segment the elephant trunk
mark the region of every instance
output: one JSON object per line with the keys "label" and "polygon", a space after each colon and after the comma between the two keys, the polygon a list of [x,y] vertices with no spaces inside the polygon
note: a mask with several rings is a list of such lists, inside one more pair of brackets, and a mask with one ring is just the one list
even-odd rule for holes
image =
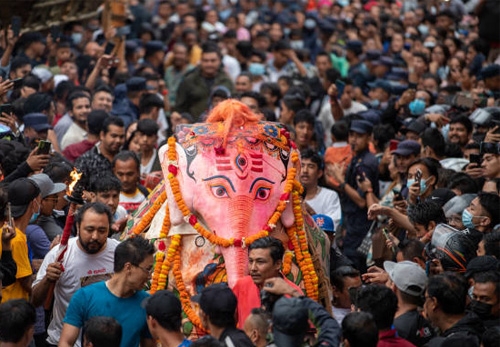
{"label": "elephant trunk", "polygon": [[[224,230],[218,230],[217,234],[226,238],[233,238],[236,240],[241,240],[260,230],[252,224],[253,205],[255,201],[249,196],[238,196],[233,198],[228,210],[227,214],[229,221],[223,225]],[[239,278],[244,277],[248,272],[248,250],[237,245],[222,249],[222,253],[224,258],[228,281],[229,286],[232,288]]]}

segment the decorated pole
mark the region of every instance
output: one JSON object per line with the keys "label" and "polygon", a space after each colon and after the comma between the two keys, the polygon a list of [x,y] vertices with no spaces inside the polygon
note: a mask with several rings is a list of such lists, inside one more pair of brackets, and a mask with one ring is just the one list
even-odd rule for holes
{"label": "decorated pole", "polygon": [[[65,197],[70,203],[68,213],[59,246],[58,255],[56,259],[60,263],[62,268],[62,264],[67,247],[73,224],[74,224],[74,216],[76,209],[76,205],[83,205],[83,200],[81,196],[81,192],[76,190],[75,187],[81,178],[82,174],[75,167],[70,174],[71,182],[68,186]],[[55,283],[53,283],[50,288],[45,301],[44,307],[47,311],[51,306],[55,287]],[[64,271],[64,268],[61,269]]]}

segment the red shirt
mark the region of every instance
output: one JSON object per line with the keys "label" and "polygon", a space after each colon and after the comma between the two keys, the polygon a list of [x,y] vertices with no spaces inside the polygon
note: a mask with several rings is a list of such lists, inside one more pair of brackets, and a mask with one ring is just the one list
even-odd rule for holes
{"label": "red shirt", "polygon": [[72,162],[75,162],[75,160],[86,152],[90,150],[96,143],[97,142],[92,142],[85,139],[83,141],[69,145],[64,149],[63,154],[65,158]]}
{"label": "red shirt", "polygon": [[[232,289],[238,301],[237,305],[238,321],[238,327],[242,328],[244,323],[246,319],[250,314],[252,309],[261,307],[260,292],[259,288],[257,286],[253,281],[250,275],[244,277],[237,281],[235,285]],[[294,283],[285,278],[283,278],[288,284],[298,291],[303,295],[302,290]]]}
{"label": "red shirt", "polygon": [[415,347],[415,345],[414,345],[408,341],[398,336],[397,335],[396,329],[390,329],[392,330],[380,331],[379,332],[379,340],[377,346],[378,347]]}

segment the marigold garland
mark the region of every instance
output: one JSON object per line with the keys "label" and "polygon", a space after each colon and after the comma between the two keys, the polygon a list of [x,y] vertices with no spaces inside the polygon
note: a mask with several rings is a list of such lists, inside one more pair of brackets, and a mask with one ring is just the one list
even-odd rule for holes
{"label": "marigold garland", "polygon": [[291,271],[292,264],[293,258],[293,252],[291,251],[286,251],[284,255],[283,263],[282,268],[282,272],[285,276],[289,274]]}
{"label": "marigold garland", "polygon": [[139,223],[133,228],[132,233],[134,235],[138,235],[145,231],[146,229],[151,223],[154,217],[163,204],[166,200],[167,198],[166,191],[163,191],[146,213],[141,219]]}
{"label": "marigold garland", "polygon": [[[191,301],[190,296],[185,287],[182,275],[181,268],[181,262],[180,251],[177,251],[181,248],[179,247],[175,254],[173,258],[173,272],[179,294],[179,298],[181,302],[183,310],[186,314],[188,318],[196,328],[200,330],[201,333],[206,333],[206,331],[203,327],[200,319],[193,309],[191,305]],[[179,236],[178,240],[180,247],[181,240],[181,235],[175,235]]]}
{"label": "marigold garland", "polygon": [[151,295],[155,293],[158,289],[158,284],[159,276],[164,259],[165,255],[162,251],[158,251],[156,254],[155,259],[156,260],[154,269],[153,273],[154,275],[151,284],[150,293]]}

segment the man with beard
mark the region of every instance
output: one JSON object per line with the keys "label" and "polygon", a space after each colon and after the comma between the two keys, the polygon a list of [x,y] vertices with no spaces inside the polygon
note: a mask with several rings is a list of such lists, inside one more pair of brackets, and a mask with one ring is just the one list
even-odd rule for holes
{"label": "man with beard", "polygon": [[81,156],[75,161],[75,166],[87,173],[92,174],[96,174],[95,170],[99,168],[108,169],[110,173],[112,170],[111,162],[113,161],[114,157],[120,150],[124,142],[125,136],[124,122],[121,118],[114,116],[110,116],[104,120],[99,137],[100,141],[96,143],[96,145]]}
{"label": "man with beard", "polygon": [[[79,236],[70,239],[62,262],[57,261],[59,247],[55,247],[47,254],[33,283],[32,302],[35,306],[40,306],[48,295],[51,287],[55,283],[54,292],[53,318],[48,327],[48,346],[56,346],[60,338],[65,314],[70,300],[75,292],[79,289],[90,284],[110,278],[113,272],[114,252],[119,242],[108,238],[112,216],[108,207],[101,203],[86,203],[76,214],[75,221]],[[75,346],[80,346],[80,342],[76,342]]]}
{"label": "man with beard", "polygon": [[460,145],[461,149],[464,150],[465,146],[468,144],[472,137],[473,128],[473,124],[467,116],[459,116],[452,120],[451,121],[449,127],[448,138],[448,142]]}

